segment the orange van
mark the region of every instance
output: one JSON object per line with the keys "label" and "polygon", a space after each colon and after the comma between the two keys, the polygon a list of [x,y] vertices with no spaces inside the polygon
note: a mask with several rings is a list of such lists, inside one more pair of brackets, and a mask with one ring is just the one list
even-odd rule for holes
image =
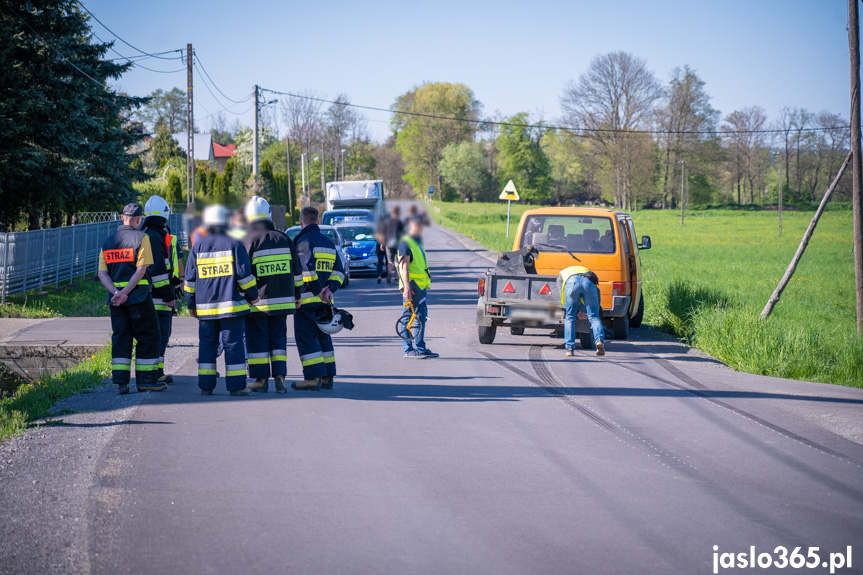
{"label": "orange van", "polygon": [[[522,216],[513,242],[513,251],[533,252],[531,269],[513,271],[511,266],[500,266],[489,269],[479,281],[477,314],[478,336],[482,343],[493,343],[497,328],[509,326],[513,335],[523,334],[525,328],[558,328],[562,326],[564,312],[556,279],[562,269],[575,265],[587,267],[599,276],[600,316],[617,339],[627,339],[630,327],[639,327],[643,316],[642,277],[639,250],[650,249],[650,236],[644,236],[638,241],[631,216],[624,212],[599,208],[554,208],[528,209]],[[576,329],[583,347],[591,348],[589,323],[585,320],[577,320]]]}

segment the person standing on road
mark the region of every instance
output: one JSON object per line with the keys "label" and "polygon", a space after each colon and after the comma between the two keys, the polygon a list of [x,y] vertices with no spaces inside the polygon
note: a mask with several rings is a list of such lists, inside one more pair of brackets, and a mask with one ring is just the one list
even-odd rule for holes
{"label": "person standing on road", "polygon": [[269,377],[272,373],[276,393],[285,393],[286,361],[287,346],[286,317],[295,313],[296,303],[303,285],[303,279],[293,243],[287,235],[274,227],[269,203],[259,196],[255,196],[246,203],[245,214],[249,229],[242,242],[248,253],[258,289],[259,300],[251,309],[251,313],[245,317],[248,373],[256,381],[249,387],[255,392],[267,393]]}
{"label": "person standing on road", "polygon": [[[407,234],[402,239],[398,248],[398,259],[399,289],[401,290],[404,302],[412,301],[411,286],[412,282],[423,293],[422,302],[415,309],[419,329],[414,340],[402,340],[405,358],[418,359],[436,358],[440,356],[428,349],[425,343],[425,326],[428,316],[428,305],[427,292],[430,288],[431,282],[426,254],[422,245],[421,235],[424,223],[422,216],[417,215],[409,218],[407,226]],[[406,307],[403,314],[409,318],[411,313],[410,308]]]}
{"label": "person standing on road", "polygon": [[333,300],[333,293],[337,291],[344,281],[344,265],[334,244],[318,227],[319,210],[310,206],[302,208],[300,220],[302,228],[295,241],[303,283],[294,323],[295,339],[303,370],[304,381],[293,383],[291,387],[297,390],[309,390],[332,389],[336,370],[334,348],[331,336],[318,328],[318,322],[326,313]]}
{"label": "person standing on road", "polygon": [[166,228],[168,218],[170,214],[170,207],[164,199],[158,196],[153,196],[145,203],[142,230],[147,235],[153,254],[153,262],[149,267],[148,271],[152,285],[152,296],[159,323],[160,339],[160,350],[158,372],[158,382],[168,384],[173,382],[172,376],[164,374],[164,357],[172,330],[172,318],[175,313],[175,278],[179,278],[176,241]]}
{"label": "person standing on road", "polygon": [[199,319],[198,385],[203,395],[211,395],[217,383],[216,363],[220,341],[225,351],[226,377],[226,386],[232,396],[250,395],[251,391],[246,384],[246,368],[244,342],[244,317],[250,313],[250,304],[258,303],[258,292],[246,249],[238,242],[227,235],[229,212],[224,206],[214,205],[204,209],[203,221],[208,233],[194,245],[187,261],[185,287],[190,315]]}
{"label": "person standing on road", "polygon": [[384,233],[386,242],[387,260],[387,283],[391,283],[392,276],[398,274],[397,266],[398,252],[398,246],[401,239],[404,235],[404,224],[400,218],[400,211],[399,206],[395,205],[391,211],[390,217],[384,220],[386,224]]}
{"label": "person standing on road", "polygon": [[112,380],[118,387],[117,394],[125,394],[129,392],[133,346],[133,340],[137,342],[135,346],[135,372],[138,391],[162,391],[168,386],[158,381],[159,347],[160,339],[159,324],[151,293],[151,288],[147,275],[148,267],[154,262],[149,237],[143,232],[138,230],[143,212],[140,205],[132,203],[125,206],[122,213],[122,224],[115,233],[105,240],[99,254],[98,277],[109,293],[109,305],[112,329]]}
{"label": "person standing on road", "polygon": [[561,302],[565,307],[564,337],[565,341],[565,356],[574,356],[576,318],[589,320],[597,357],[605,355],[604,342],[604,329],[599,314],[599,307],[600,295],[598,287],[598,277],[586,267],[580,266],[572,266],[561,270],[557,281],[561,296]]}

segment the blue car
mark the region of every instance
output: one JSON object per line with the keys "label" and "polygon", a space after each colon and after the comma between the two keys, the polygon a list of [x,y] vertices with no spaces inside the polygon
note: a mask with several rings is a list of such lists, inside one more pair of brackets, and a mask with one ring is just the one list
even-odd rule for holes
{"label": "blue car", "polygon": [[349,257],[349,265],[351,273],[355,275],[364,274],[377,275],[376,241],[374,237],[375,230],[369,223],[357,223],[355,224],[339,224],[336,228],[346,244],[346,250]]}

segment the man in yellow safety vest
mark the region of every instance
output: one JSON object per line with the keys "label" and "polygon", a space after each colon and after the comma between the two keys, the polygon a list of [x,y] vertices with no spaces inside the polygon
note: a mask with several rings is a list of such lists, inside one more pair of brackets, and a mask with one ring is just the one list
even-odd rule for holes
{"label": "man in yellow safety vest", "polygon": [[[419,326],[416,337],[412,340],[402,340],[404,353],[404,357],[410,359],[428,359],[440,356],[428,349],[424,341],[425,327],[428,315],[428,306],[427,291],[431,287],[431,282],[426,254],[422,244],[421,235],[424,223],[424,218],[418,214],[409,218],[407,226],[407,234],[402,239],[398,248],[398,264],[399,286],[405,302],[412,300],[411,285],[412,281],[423,293],[419,304],[414,306]],[[409,308],[405,308],[404,315],[409,317],[411,313]]]}
{"label": "man in yellow safety vest", "polygon": [[564,337],[566,350],[565,356],[574,356],[575,334],[575,326],[576,318],[590,320],[592,338],[595,343],[597,356],[605,356],[604,343],[604,329],[599,314],[599,306],[600,296],[598,286],[598,277],[586,267],[580,266],[572,266],[562,270],[558,277],[558,285],[561,295],[561,302],[565,307]]}

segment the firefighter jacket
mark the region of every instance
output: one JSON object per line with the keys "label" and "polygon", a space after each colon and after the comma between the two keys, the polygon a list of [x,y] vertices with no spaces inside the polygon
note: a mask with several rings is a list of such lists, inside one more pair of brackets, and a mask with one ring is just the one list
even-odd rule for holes
{"label": "firefighter jacket", "polygon": [[280,231],[276,230],[272,222],[268,220],[250,222],[247,233],[241,241],[248,253],[256,280],[260,301],[251,307],[251,314],[280,315],[290,315],[294,313],[303,283],[303,278],[293,243],[287,235]]}
{"label": "firefighter jacket", "polygon": [[197,241],[188,258],[185,274],[185,288],[189,310],[196,310],[198,320],[208,320],[247,315],[250,310],[250,302],[259,297],[255,278],[252,273],[248,255],[244,247],[239,243],[223,233],[211,233]]}
{"label": "firefighter jacket", "polygon": [[174,275],[174,265],[173,256],[177,246],[172,245],[172,239],[165,226],[165,218],[158,216],[152,216],[146,219],[141,229],[147,234],[153,254],[153,264],[149,265],[148,272],[152,284],[153,302],[157,312],[173,312],[173,307],[165,304],[175,300],[175,294],[171,279]]}
{"label": "firefighter jacket", "polygon": [[[138,266],[153,264],[153,259],[149,239],[145,233],[127,225],[121,225],[113,235],[106,239],[102,246],[99,257],[99,270],[107,272],[118,289],[124,288],[135,273]],[[129,295],[125,305],[138,304],[146,301],[151,289],[148,275],[146,273]]]}
{"label": "firefighter jacket", "polygon": [[318,224],[308,225],[301,230],[295,241],[303,283],[299,301],[301,305],[323,303],[319,296],[324,287],[329,286],[331,292],[335,293],[342,284],[345,276],[344,263],[338,251],[330,239],[320,231]]}

